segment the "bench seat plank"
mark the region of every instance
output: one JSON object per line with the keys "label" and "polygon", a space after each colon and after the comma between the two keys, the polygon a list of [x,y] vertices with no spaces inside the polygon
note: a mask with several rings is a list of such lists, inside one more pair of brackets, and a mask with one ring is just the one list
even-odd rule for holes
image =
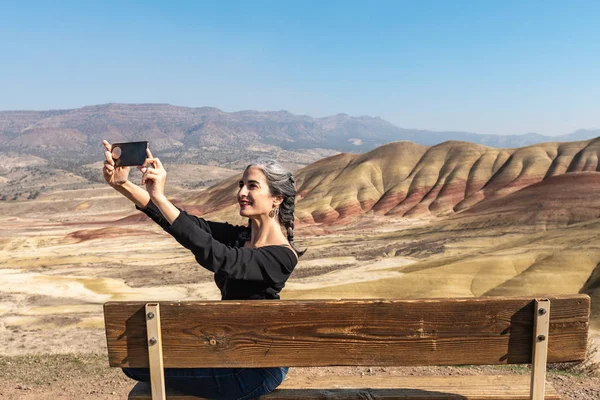
{"label": "bench seat plank", "polygon": [[[529,391],[530,375],[505,375],[489,376],[485,375],[469,376],[413,376],[409,377],[385,376],[326,376],[313,378],[295,377],[291,369],[290,375],[277,390],[260,398],[267,400],[293,400],[312,399],[326,400],[356,399],[385,400],[399,399],[456,400],[460,399],[479,400],[529,400]],[[150,384],[138,383],[129,395],[130,400],[151,400]],[[191,400],[200,398],[167,391],[167,400]],[[545,399],[560,400],[559,396],[555,390],[550,384],[546,383]]]}
{"label": "bench seat plank", "polygon": [[[331,366],[335,365],[376,366],[518,364],[531,362],[534,305],[531,297],[489,297],[485,298],[406,300],[268,301],[160,302],[165,368],[211,367]],[[148,352],[143,302],[110,302],[105,304],[105,323],[110,366],[116,367],[148,367]],[[548,362],[579,361],[585,359],[591,299],[585,295],[551,296],[550,329],[548,346]]]}

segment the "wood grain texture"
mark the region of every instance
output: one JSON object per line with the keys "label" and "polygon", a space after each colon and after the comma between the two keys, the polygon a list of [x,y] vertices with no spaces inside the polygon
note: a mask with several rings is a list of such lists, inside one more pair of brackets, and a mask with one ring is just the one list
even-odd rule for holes
{"label": "wood grain texture", "polygon": [[[534,298],[490,297],[483,298],[413,300],[227,301],[203,302],[160,302],[164,361],[165,367],[245,367],[354,365],[381,366],[488,364],[518,364],[531,362],[532,346]],[[107,342],[110,365],[116,367],[148,367],[148,359],[144,313],[145,302],[109,302],[104,305]],[[586,294],[551,297],[550,331],[548,345],[548,362],[582,361],[585,356],[591,299]]]}
{"label": "wood grain texture", "polygon": [[[304,380],[287,379],[277,390],[260,398],[266,400],[339,399],[382,400],[401,399],[456,400],[460,399],[481,400],[529,400],[529,376],[500,375],[498,376],[424,376],[413,377],[343,376],[329,376],[317,378],[311,378],[308,382]],[[138,383],[128,397],[133,400],[149,400],[149,384]],[[168,400],[190,400],[199,398],[171,391],[167,391]],[[561,399],[551,385],[547,384],[545,398],[555,400]]]}

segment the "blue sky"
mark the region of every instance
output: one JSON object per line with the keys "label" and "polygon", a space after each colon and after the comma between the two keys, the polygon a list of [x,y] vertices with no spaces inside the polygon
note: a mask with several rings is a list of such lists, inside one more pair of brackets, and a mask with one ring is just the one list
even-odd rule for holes
{"label": "blue sky", "polygon": [[245,110],[282,110],[319,117],[340,113],[379,116],[401,127],[503,134],[534,132],[551,135],[571,132],[579,128],[600,128],[600,1],[592,1],[324,1],[72,1],[54,1],[0,4],[0,110],[73,108],[110,102],[131,103],[166,103],[189,107],[212,106],[228,111]]}

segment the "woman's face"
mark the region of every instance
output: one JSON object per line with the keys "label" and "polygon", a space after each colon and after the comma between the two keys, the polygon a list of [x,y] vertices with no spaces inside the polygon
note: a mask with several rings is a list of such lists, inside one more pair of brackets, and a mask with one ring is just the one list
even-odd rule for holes
{"label": "woman's face", "polygon": [[248,167],[244,173],[242,179],[239,183],[239,189],[237,195],[238,204],[240,205],[240,215],[244,217],[256,217],[262,215],[267,215],[272,210],[274,205],[281,204],[278,198],[271,196],[266,178],[263,172],[256,167]]}

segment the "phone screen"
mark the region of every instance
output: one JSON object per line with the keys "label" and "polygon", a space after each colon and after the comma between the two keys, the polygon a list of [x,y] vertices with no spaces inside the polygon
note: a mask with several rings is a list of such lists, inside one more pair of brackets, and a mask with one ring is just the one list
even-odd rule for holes
{"label": "phone screen", "polygon": [[141,141],[139,142],[134,142],[114,143],[111,148],[112,157],[115,163],[115,167],[134,166],[141,166],[147,157],[146,150],[148,146],[148,141]]}

